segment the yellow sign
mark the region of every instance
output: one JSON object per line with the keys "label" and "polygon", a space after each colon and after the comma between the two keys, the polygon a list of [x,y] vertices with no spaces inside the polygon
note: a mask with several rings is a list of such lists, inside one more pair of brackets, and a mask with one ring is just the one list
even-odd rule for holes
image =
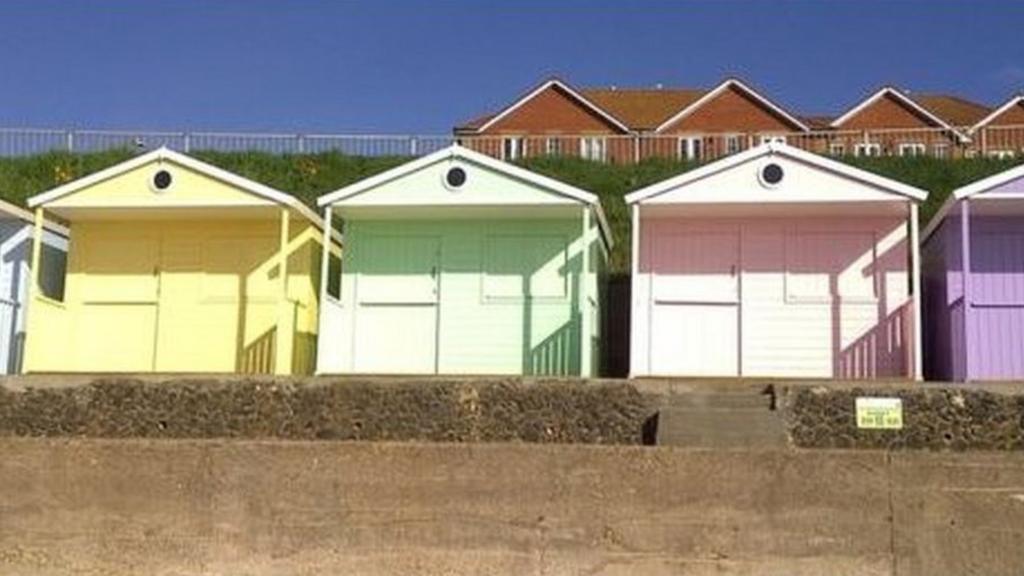
{"label": "yellow sign", "polygon": [[861,429],[903,429],[903,417],[902,400],[898,398],[858,397],[855,402],[856,409],[857,427]]}

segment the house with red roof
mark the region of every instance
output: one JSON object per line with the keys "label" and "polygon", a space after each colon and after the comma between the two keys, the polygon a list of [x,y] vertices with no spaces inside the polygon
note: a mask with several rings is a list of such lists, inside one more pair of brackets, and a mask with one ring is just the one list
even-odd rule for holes
{"label": "house with red roof", "polygon": [[985,151],[987,155],[997,157],[1012,157],[1024,154],[1024,98],[1024,94],[1019,94],[1012,97],[997,107],[970,128],[969,133],[980,149]]}
{"label": "house with red roof", "polygon": [[462,145],[508,160],[535,155],[570,155],[600,161],[627,162],[653,156],[672,157],[697,161],[746,149],[763,141],[784,139],[786,134],[810,131],[808,124],[739,79],[729,78],[712,89],[674,88],[639,89],[607,88],[577,89],[557,78],[551,78],[498,111],[479,117],[456,127],[454,133]]}
{"label": "house with red roof", "polygon": [[884,86],[858,102],[828,124],[834,133],[828,136],[828,153],[832,155],[881,156],[911,156],[930,155],[938,157],[961,156],[971,148],[970,128],[991,113],[990,107],[956,96],[941,94],[919,94],[889,86]]}
{"label": "house with red roof", "polygon": [[508,161],[540,155],[573,156],[601,162],[626,163],[654,157],[704,161],[736,153],[768,141],[780,141],[820,154],[867,156],[915,156],[958,157],[985,152],[1002,156],[1024,152],[1024,96],[1017,96],[996,108],[950,94],[921,94],[890,86],[881,87],[836,116],[807,116],[795,114],[740,79],[730,77],[711,89],[687,88],[577,88],[558,78],[550,78],[499,110],[455,126],[454,134],[462,145]]}

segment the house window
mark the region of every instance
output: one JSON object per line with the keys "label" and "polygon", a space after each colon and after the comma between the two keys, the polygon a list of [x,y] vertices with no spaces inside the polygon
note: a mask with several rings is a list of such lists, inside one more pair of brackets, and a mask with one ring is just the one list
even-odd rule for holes
{"label": "house window", "polygon": [[781,135],[764,134],[759,136],[759,140],[760,144],[773,143],[786,144],[786,137]]}
{"label": "house window", "polygon": [[741,146],[740,141],[740,136],[736,134],[730,134],[725,136],[725,150],[726,154],[734,154],[740,151]]}
{"label": "house window", "polygon": [[945,143],[935,143],[933,146],[933,156],[937,158],[945,159],[950,157],[950,152],[949,145]]}
{"label": "house window", "polygon": [[582,158],[589,160],[602,162],[606,160],[606,139],[602,137],[584,137],[580,139],[580,154]]}
{"label": "house window", "polygon": [[680,159],[691,161],[700,161],[703,157],[703,141],[701,137],[684,137],[679,139],[678,144],[678,154]]}
{"label": "house window", "polygon": [[328,274],[326,287],[328,295],[340,301],[341,293],[341,285],[342,265],[340,256],[330,253],[328,261]]}
{"label": "house window", "polygon": [[557,156],[561,154],[561,140],[557,138],[548,138],[545,142],[545,154],[551,156]]}
{"label": "house window", "polygon": [[65,251],[43,243],[41,247],[40,259],[39,290],[41,295],[49,299],[63,303],[65,294],[65,282],[67,271],[67,255]]}
{"label": "house window", "polygon": [[829,147],[829,154],[833,156],[842,156],[846,154],[846,149],[845,144],[841,143],[832,143]]}
{"label": "house window", "polygon": [[521,137],[509,137],[503,139],[502,155],[502,159],[508,161],[513,161],[522,158],[525,154],[525,140]]}
{"label": "house window", "polygon": [[922,143],[900,143],[898,147],[898,155],[902,157],[910,157],[923,156],[926,152],[926,146]]}
{"label": "house window", "polygon": [[870,157],[881,156],[881,148],[879,143],[857,143],[854,148],[854,155],[859,157],[861,156]]}

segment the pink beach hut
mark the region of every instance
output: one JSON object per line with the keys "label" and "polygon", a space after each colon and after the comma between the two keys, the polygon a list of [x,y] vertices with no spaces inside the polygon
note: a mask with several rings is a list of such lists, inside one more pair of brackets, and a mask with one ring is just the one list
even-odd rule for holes
{"label": "pink beach hut", "polygon": [[927,192],[775,141],[706,165],[627,195],[632,214],[631,376],[866,378],[921,378],[917,204],[927,197]]}

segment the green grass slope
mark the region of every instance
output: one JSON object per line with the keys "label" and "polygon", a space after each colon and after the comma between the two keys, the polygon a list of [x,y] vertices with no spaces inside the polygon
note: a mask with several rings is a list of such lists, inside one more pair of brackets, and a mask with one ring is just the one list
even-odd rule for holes
{"label": "green grass slope", "polygon": [[[398,165],[409,159],[402,157],[357,157],[334,153],[287,155],[253,152],[220,152],[201,151],[192,153],[195,157],[275,188],[292,193],[312,206],[318,196]],[[617,244],[610,259],[613,272],[628,272],[630,221],[623,197],[629,192],[693,168],[696,164],[662,160],[652,160],[628,166],[602,164],[571,158],[533,158],[523,161],[522,166],[600,195]],[[970,159],[945,160],[930,158],[846,158],[850,164],[931,191],[930,197],[921,210],[922,223],[926,223],[953,189],[1016,165],[1020,160]],[[0,158],[0,197],[23,206],[27,198],[66,182],[92,173],[131,157],[131,150],[114,150],[105,152],[86,154],[51,153],[26,157]]]}

